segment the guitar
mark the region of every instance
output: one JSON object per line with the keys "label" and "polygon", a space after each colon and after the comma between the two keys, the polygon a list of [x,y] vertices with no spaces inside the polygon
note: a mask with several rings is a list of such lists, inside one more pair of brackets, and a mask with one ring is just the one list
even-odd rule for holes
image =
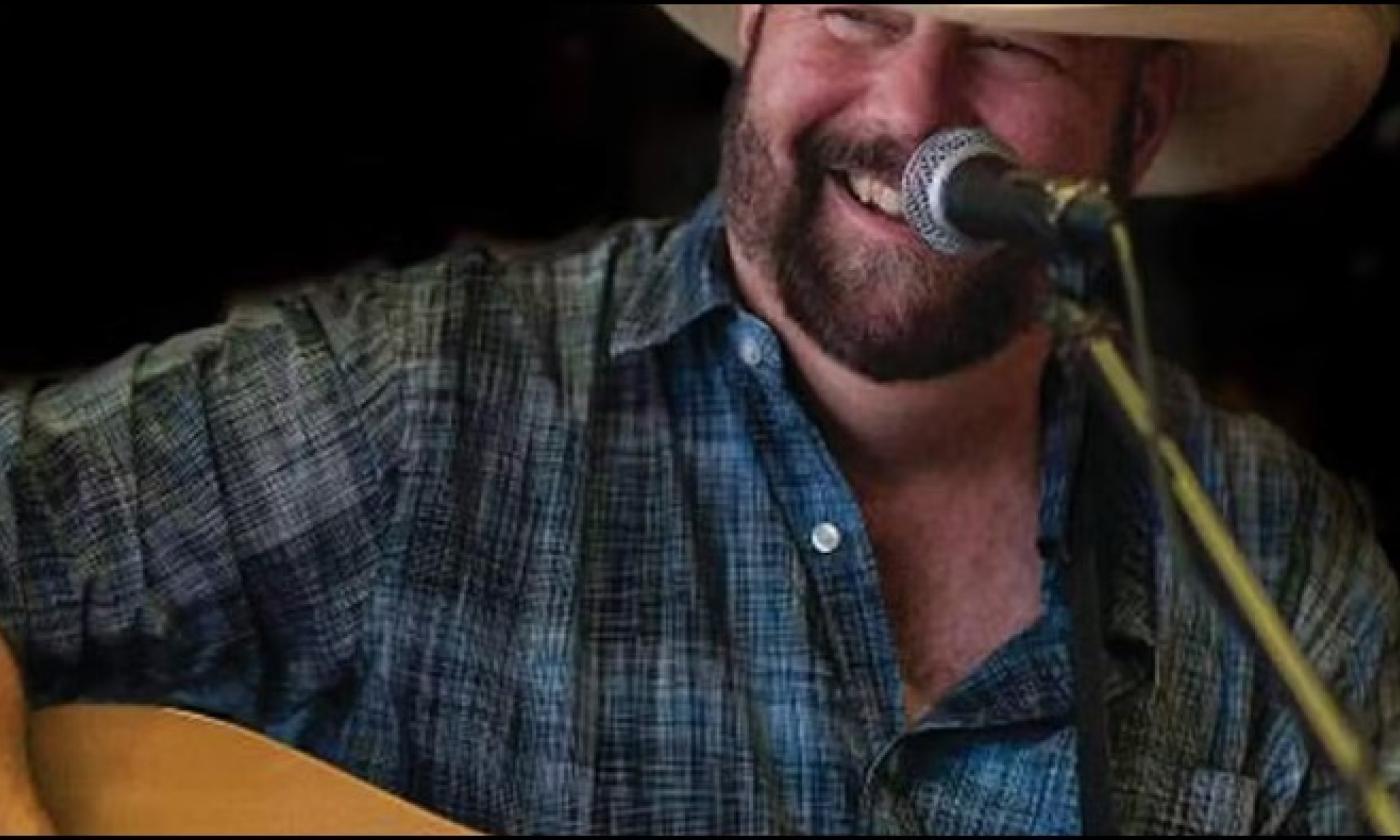
{"label": "guitar", "polygon": [[479,834],[362,781],[326,763],[237,726],[188,712],[141,706],[73,704],[42,710],[31,717],[30,758],[39,793],[61,834]]}

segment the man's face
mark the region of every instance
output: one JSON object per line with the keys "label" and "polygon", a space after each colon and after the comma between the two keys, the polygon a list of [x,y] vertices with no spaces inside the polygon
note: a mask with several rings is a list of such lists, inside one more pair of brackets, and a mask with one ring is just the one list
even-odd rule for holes
{"label": "man's face", "polygon": [[919,379],[950,373],[990,356],[1033,322],[1043,285],[1033,255],[1006,247],[980,257],[948,257],[932,251],[901,221],[899,185],[903,166],[919,143],[934,131],[953,126],[984,126],[1011,146],[1029,167],[1066,175],[1124,178],[1110,170],[1129,109],[1135,53],[1125,42],[968,29],[893,9],[843,6],[777,6],[746,13],[749,58],[727,108],[721,179],[731,243],[772,282],[786,312],[824,351],[852,369],[880,381]]}

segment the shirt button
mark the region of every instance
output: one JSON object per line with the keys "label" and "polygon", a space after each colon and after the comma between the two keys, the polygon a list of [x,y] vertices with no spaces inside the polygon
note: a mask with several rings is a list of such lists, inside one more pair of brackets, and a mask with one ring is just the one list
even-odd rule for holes
{"label": "shirt button", "polygon": [[740,357],[744,363],[752,367],[758,367],[762,360],[762,352],[761,348],[756,340],[752,338],[744,338],[741,343],[739,349]]}
{"label": "shirt button", "polygon": [[811,543],[818,552],[824,554],[829,554],[835,551],[839,546],[842,538],[841,533],[835,525],[829,522],[822,522],[813,528],[811,535]]}

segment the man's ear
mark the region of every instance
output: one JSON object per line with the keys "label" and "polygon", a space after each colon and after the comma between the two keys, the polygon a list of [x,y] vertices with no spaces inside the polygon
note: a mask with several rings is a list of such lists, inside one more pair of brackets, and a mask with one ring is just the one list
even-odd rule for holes
{"label": "man's ear", "polygon": [[739,55],[747,58],[756,35],[758,26],[762,16],[763,6],[759,4],[741,4],[739,7],[738,22]]}
{"label": "man's ear", "polygon": [[1138,90],[1134,94],[1132,144],[1132,184],[1139,183],[1155,159],[1171,128],[1182,88],[1185,82],[1187,52],[1178,43],[1149,47],[1149,53],[1144,57],[1139,76]]}

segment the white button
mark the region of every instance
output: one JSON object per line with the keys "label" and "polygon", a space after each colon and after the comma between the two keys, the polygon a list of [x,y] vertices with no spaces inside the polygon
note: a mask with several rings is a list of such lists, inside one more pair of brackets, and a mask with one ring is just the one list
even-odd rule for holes
{"label": "white button", "polygon": [[842,538],[841,533],[835,525],[829,522],[822,522],[812,529],[811,536],[811,543],[816,550],[823,554],[830,554],[838,548]]}
{"label": "white button", "polygon": [[752,338],[744,338],[740,345],[739,351],[741,359],[748,365],[752,367],[758,367],[762,360],[762,352],[761,348],[756,340]]}

